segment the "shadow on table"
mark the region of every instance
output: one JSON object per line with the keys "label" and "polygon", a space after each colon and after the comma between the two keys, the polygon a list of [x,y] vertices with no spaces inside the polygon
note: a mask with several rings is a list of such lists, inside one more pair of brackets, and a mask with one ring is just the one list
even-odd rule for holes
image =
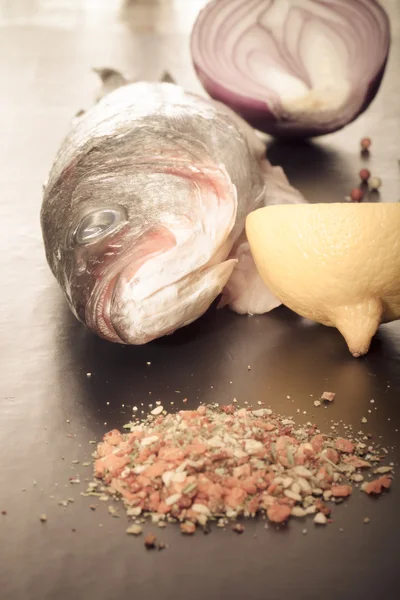
{"label": "shadow on table", "polygon": [[357,174],[353,172],[341,154],[333,148],[324,146],[316,141],[286,140],[277,140],[273,139],[267,145],[267,156],[273,165],[281,165],[292,185],[300,190],[310,202],[341,202],[355,185]]}
{"label": "shadow on table", "polygon": [[[337,422],[342,420],[366,431],[373,431],[375,438],[378,434],[385,435],[387,445],[392,437],[396,435],[390,421],[396,421],[395,415],[400,409],[400,402],[393,402],[400,395],[400,358],[398,352],[400,337],[400,322],[381,327],[372,341],[369,353],[364,357],[356,359],[351,355],[343,338],[337,330],[304,320],[292,331],[288,331],[280,338],[273,352],[266,351],[260,355],[253,365],[257,378],[252,400],[263,390],[267,389],[271,407],[286,414],[298,413],[307,415],[304,419],[309,419],[311,413],[319,420],[332,419]],[[314,401],[319,399],[324,391],[334,392],[336,396],[334,402],[329,405],[322,403],[320,407],[314,407]],[[367,417],[367,424],[361,428],[361,417]]]}
{"label": "shadow on table", "polygon": [[238,371],[247,372],[247,366],[267,347],[272,351],[274,346],[282,335],[296,325],[300,318],[286,309],[279,309],[268,315],[257,317],[238,316],[228,309],[216,310],[215,304],[201,319],[171,335],[142,346],[125,346],[108,342],[101,339],[89,331],[72,316],[66,307],[64,315],[66,332],[58,338],[58,353],[63,355],[71,377],[76,378],[80,394],[84,395],[87,406],[97,410],[112,398],[120,404],[130,405],[140,403],[146,406],[159,399],[169,403],[188,397],[187,407],[196,407],[200,401],[232,401],[233,388],[228,382],[238,380]]}
{"label": "shadow on table", "polygon": [[[343,338],[337,330],[302,319],[284,307],[258,317],[237,316],[228,309],[217,311],[214,305],[201,319],[169,336],[143,346],[125,346],[108,342],[97,337],[76,321],[66,308],[64,317],[66,324],[65,335],[59,338],[59,352],[64,355],[74,387],[88,410],[98,419],[118,427],[130,419],[132,405],[147,413],[150,404],[160,401],[169,409],[196,408],[200,402],[231,403],[234,396],[254,407],[261,400],[284,414],[293,414],[294,406],[307,411],[314,408],[312,400],[318,398],[323,391],[334,391],[337,397],[329,414],[339,419],[359,421],[361,412],[376,395],[382,397],[381,411],[385,410],[386,381],[400,392],[400,367],[395,348],[400,332],[396,325],[382,327],[372,343],[370,353],[364,358],[354,359],[350,354]],[[182,404],[183,397],[188,399],[187,404]]]}

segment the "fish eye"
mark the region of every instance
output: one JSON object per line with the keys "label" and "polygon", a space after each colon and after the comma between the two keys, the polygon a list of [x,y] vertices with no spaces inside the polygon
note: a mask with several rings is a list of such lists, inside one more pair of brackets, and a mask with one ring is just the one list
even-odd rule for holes
{"label": "fish eye", "polygon": [[85,215],[75,230],[74,235],[75,242],[80,245],[84,245],[99,241],[119,228],[120,224],[126,220],[126,217],[122,209],[108,208],[106,209],[96,210]]}

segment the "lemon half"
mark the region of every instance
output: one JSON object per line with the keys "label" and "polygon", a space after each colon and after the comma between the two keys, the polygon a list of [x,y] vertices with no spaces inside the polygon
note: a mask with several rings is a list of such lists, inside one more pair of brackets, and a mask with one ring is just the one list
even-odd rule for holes
{"label": "lemon half", "polygon": [[334,203],[322,204],[277,205],[259,209],[247,217],[246,230],[251,250],[259,273],[272,292],[287,306],[300,315],[328,326],[336,327],[343,335],[353,356],[358,357],[367,353],[372,339],[380,324],[400,318],[400,203],[366,203],[360,204]]}

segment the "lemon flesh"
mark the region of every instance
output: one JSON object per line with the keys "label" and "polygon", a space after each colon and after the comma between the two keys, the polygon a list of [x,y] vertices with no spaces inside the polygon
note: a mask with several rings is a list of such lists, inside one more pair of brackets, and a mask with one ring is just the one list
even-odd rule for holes
{"label": "lemon flesh", "polygon": [[352,354],[357,357],[367,353],[372,339],[380,324],[400,318],[400,203],[366,203],[360,204],[334,203],[324,204],[277,205],[259,209],[247,216],[246,229],[249,244],[259,273],[271,291],[288,307],[300,315],[328,326],[337,327],[344,337]]}

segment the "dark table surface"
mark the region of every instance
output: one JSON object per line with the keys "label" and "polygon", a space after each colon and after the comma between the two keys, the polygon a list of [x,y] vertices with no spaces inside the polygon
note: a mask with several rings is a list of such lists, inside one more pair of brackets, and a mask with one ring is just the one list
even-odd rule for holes
{"label": "dark table surface", "polygon": [[[156,79],[166,67],[184,87],[200,91],[190,63],[187,32],[201,3],[194,0],[118,2],[110,0],[1,0],[0,9],[1,142],[0,147],[1,282],[0,309],[0,507],[8,513],[0,516],[0,599],[5,600],[83,599],[118,600],[123,598],[298,599],[400,598],[400,490],[396,480],[391,493],[375,502],[360,493],[334,511],[334,523],[323,530],[310,523],[291,522],[286,529],[265,529],[262,522],[247,523],[244,536],[216,529],[209,535],[185,539],[173,525],[161,533],[169,548],[163,552],[145,552],[142,540],[125,535],[126,518],[112,519],[104,505],[91,512],[88,499],[79,495],[85,486],[69,484],[70,475],[91,476],[81,463],[94,451],[88,440],[99,440],[104,432],[129,420],[133,404],[145,409],[158,398],[166,405],[196,407],[198,400],[228,402],[234,397],[255,406],[260,399],[282,413],[315,420],[327,431],[333,418],[358,426],[364,415],[369,420],[364,428],[389,449],[394,462],[400,460],[400,322],[381,327],[365,359],[352,359],[339,332],[301,320],[283,307],[266,316],[250,318],[213,310],[193,326],[145,347],[126,348],[97,339],[74,320],[45,262],[39,224],[42,187],[57,148],[76,110],[91,104],[97,83],[90,67],[108,65],[123,69],[133,76]],[[370,169],[383,179],[382,201],[399,201],[400,69],[400,1],[385,0],[392,19],[393,47],[382,89],[368,112],[345,130],[308,145],[268,144],[271,162],[285,166],[289,177],[312,201],[342,199],[355,183],[361,163],[358,148],[360,138],[368,134],[373,140]],[[325,390],[337,392],[335,402],[326,409],[314,407],[313,401]],[[70,497],[75,500],[66,509],[57,503]],[[47,513],[48,522],[39,522],[40,513]]]}

